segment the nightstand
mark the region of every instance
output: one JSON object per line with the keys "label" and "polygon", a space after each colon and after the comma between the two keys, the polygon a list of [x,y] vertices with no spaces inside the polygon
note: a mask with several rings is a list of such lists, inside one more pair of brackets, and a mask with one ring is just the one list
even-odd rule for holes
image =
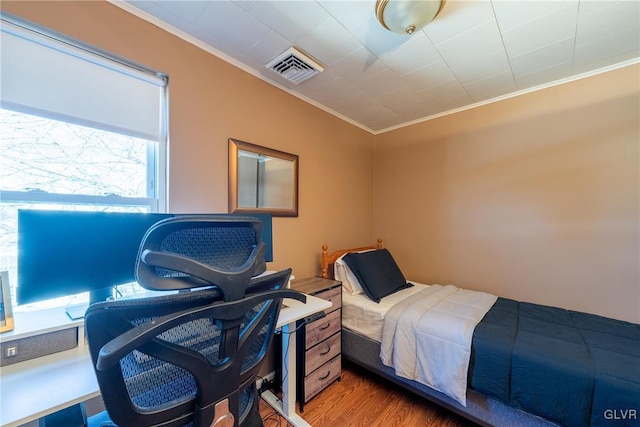
{"label": "nightstand", "polygon": [[291,287],[306,294],[330,301],[333,305],[324,311],[325,316],[302,326],[303,320],[298,324],[300,328],[297,349],[297,393],[301,413],[304,408],[304,404],[323,390],[331,383],[341,378],[341,313],[342,287],[340,282],[333,280],[315,277],[291,281]]}

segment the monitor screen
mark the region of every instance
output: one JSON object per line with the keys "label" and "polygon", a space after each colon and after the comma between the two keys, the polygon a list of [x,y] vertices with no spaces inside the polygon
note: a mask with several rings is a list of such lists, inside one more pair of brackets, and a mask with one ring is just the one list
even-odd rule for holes
{"label": "monitor screen", "polygon": [[[67,211],[33,210],[20,210],[18,214],[18,267],[17,304],[25,304],[85,292],[101,292],[107,295],[114,286],[135,281],[135,264],[140,244],[145,233],[155,222],[178,214]],[[262,239],[266,244],[265,262],[273,261],[271,239],[271,215],[254,214],[250,217],[257,217],[263,224]]]}

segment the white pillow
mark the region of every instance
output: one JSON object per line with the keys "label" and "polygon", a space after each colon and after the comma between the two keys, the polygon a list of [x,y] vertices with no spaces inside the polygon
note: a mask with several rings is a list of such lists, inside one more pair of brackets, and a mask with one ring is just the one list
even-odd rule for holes
{"label": "white pillow", "polygon": [[[363,294],[364,292],[362,287],[358,280],[349,267],[343,260],[343,257],[347,254],[344,254],[335,261],[334,266],[334,275],[335,279],[342,282],[343,288],[347,290],[350,294],[354,295]],[[365,252],[369,252],[371,250],[360,251],[359,253]]]}
{"label": "white pillow", "polygon": [[362,288],[357,279],[348,266],[342,259],[341,256],[334,264],[334,273],[335,279],[342,282],[343,289],[344,289],[352,295],[356,295],[364,293]]}

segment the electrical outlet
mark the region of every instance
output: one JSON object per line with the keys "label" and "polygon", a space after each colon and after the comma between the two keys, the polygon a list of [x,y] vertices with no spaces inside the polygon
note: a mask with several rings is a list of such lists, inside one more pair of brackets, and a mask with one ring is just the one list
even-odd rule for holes
{"label": "electrical outlet", "polygon": [[9,346],[11,347],[7,347],[6,350],[5,356],[8,358],[17,356],[17,347],[15,346]]}
{"label": "electrical outlet", "polygon": [[272,371],[263,377],[259,377],[256,382],[257,389],[260,394],[267,390],[272,389],[272,390],[276,388],[275,379],[275,372]]}

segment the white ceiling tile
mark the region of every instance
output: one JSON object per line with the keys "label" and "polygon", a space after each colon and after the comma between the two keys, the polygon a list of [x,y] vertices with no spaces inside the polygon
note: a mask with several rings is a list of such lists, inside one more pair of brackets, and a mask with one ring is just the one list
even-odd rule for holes
{"label": "white ceiling tile", "polygon": [[[331,82],[330,86],[324,87],[324,97],[333,104],[337,104],[344,100],[357,95],[363,93],[361,89],[356,86],[342,77],[339,76]],[[303,85],[307,83],[313,83],[313,78],[307,82],[303,83]]]}
{"label": "white ceiling tile", "polygon": [[[162,2],[156,1],[149,1],[146,0],[142,1],[129,1],[128,3],[140,10],[151,15],[160,20],[166,22],[179,29],[183,30],[184,28],[189,29],[194,29],[193,23],[190,22],[182,18],[168,10],[162,7]],[[204,3],[205,9],[208,3]]]}
{"label": "white ceiling tile", "polygon": [[479,81],[464,85],[465,90],[475,102],[500,96],[517,89],[514,79],[510,71],[504,72]]}
{"label": "white ceiling tile", "polygon": [[361,45],[357,39],[333,18],[327,18],[306,35],[298,40],[297,44],[306,51],[325,65],[330,65],[351,53],[359,49]]}
{"label": "white ceiling tile", "polygon": [[450,67],[453,73],[462,84],[470,83],[474,81],[481,80],[490,76],[509,70],[509,61],[504,50],[500,49],[486,54],[480,57],[475,57],[469,62]]}
{"label": "white ceiling tile", "polygon": [[367,108],[370,104],[375,103],[381,104],[368,94],[361,92],[343,100],[339,103],[341,106],[346,108],[351,111],[356,111],[361,110]]}
{"label": "white ceiling tile", "polygon": [[161,8],[190,23],[196,23],[208,6],[208,2],[198,1],[157,1],[153,2]]}
{"label": "white ceiling tile", "polygon": [[529,52],[524,54],[513,57],[509,60],[515,76],[523,75],[553,66],[557,64],[571,63],[573,58],[575,38],[571,37]]}
{"label": "white ceiling tile", "polygon": [[448,40],[458,36],[462,33],[489,21],[495,21],[494,14],[490,0],[447,0],[443,8],[433,21],[425,27],[424,31],[435,46]]}
{"label": "white ceiling tile", "polygon": [[435,114],[438,110],[426,102],[421,104],[409,105],[403,108],[399,108],[393,111],[398,113],[406,121],[413,121]]}
{"label": "white ceiling tile", "polygon": [[371,129],[374,131],[381,131],[385,129],[391,128],[400,123],[408,121],[403,117],[397,114],[393,113],[381,120],[373,122],[370,122],[369,127]]}
{"label": "white ceiling tile", "polygon": [[627,31],[615,33],[609,37],[598,39],[590,43],[577,45],[575,49],[574,62],[574,67],[583,67],[589,64],[598,63],[609,58],[613,58],[626,55],[629,59],[640,55],[640,40],[637,29],[633,29]]}
{"label": "white ceiling tile", "polygon": [[564,79],[571,75],[572,67],[572,62],[570,61],[565,63],[555,64],[546,68],[524,74],[516,75],[515,77],[518,89],[524,89],[544,84],[550,81],[554,81]]}
{"label": "white ceiling tile", "polygon": [[612,68],[612,64],[617,64],[614,66],[628,66],[635,63],[640,63],[640,59],[637,54],[629,53],[618,55],[619,56],[610,57],[585,64],[572,64],[571,76],[577,76],[586,73],[592,74],[595,70],[608,69]]}
{"label": "white ceiling tile", "polygon": [[[255,4],[258,0],[231,0],[240,7],[247,11],[249,11]],[[201,0],[197,0],[195,1],[200,1],[204,3],[206,3],[206,1]]]}
{"label": "white ceiling tile", "polygon": [[348,105],[346,105],[341,102],[337,103],[334,104],[332,103],[325,104],[333,111],[340,115],[346,116],[355,121],[351,114],[352,110],[352,108]]}
{"label": "white ceiling tile", "polygon": [[374,123],[383,120],[391,115],[395,114],[394,112],[381,104],[376,102],[377,103],[372,103],[354,113],[354,117],[366,123],[370,122]]}
{"label": "white ceiling tile", "polygon": [[503,49],[502,39],[495,21],[491,20],[482,24],[440,44],[436,44],[436,48],[444,60],[451,66],[461,65],[480,58],[488,52],[493,52],[497,50]]}
{"label": "white ceiling tile", "polygon": [[[196,29],[190,31],[190,34],[208,46],[215,46],[215,49],[225,54],[242,62],[250,57],[242,50],[239,50],[235,41],[228,41],[220,39],[209,33],[204,31],[200,27],[196,27]],[[249,48],[247,52],[251,49]]]}
{"label": "white ceiling tile", "polygon": [[299,89],[306,88],[323,89],[330,88],[333,83],[338,79],[342,79],[340,76],[330,69],[327,69],[322,72],[311,78],[299,84],[296,88]]}
{"label": "white ceiling tile", "polygon": [[295,42],[306,34],[327,18],[329,15],[319,4],[313,1],[258,1],[250,8],[249,12],[264,24],[270,27],[292,42]]}
{"label": "white ceiling tile", "polygon": [[574,36],[577,21],[578,7],[578,3],[573,3],[566,7],[556,10],[552,13],[523,25],[503,32],[503,38],[506,49],[510,57],[517,56],[540,48],[553,43],[559,40],[563,40]]}
{"label": "white ceiling tile", "polygon": [[399,75],[407,74],[417,69],[436,62],[441,61],[441,57],[431,42],[424,33],[420,32],[411,36],[406,42],[395,49],[382,54],[380,58],[390,69]]}
{"label": "white ceiling tile", "polygon": [[637,0],[582,0],[580,4],[580,15],[584,14],[599,13],[606,12],[606,10],[616,6],[615,3],[637,3]]}
{"label": "white ceiling tile", "polygon": [[341,75],[345,78],[353,82],[367,78],[384,71],[388,70],[387,66],[383,63],[374,55],[364,47],[361,48],[340,59],[332,65],[332,69],[337,73]]}
{"label": "white ceiling tile", "polygon": [[594,3],[600,5],[603,3],[606,7],[595,8],[586,6],[581,8],[578,20],[576,36],[576,44],[580,45],[593,42],[619,32],[629,30],[634,28],[638,29],[638,39],[640,39],[640,1],[611,1],[607,2],[584,2],[590,4]]}
{"label": "white ceiling tile", "polygon": [[469,95],[465,94],[453,98],[449,98],[438,101],[432,104],[433,108],[439,113],[440,113],[456,109],[473,103],[474,102]]}
{"label": "white ceiling tile", "polygon": [[375,93],[380,96],[383,96],[402,89],[408,89],[407,84],[394,73],[387,69],[368,78],[355,82],[355,84],[366,92],[371,93]]}
{"label": "white ceiling tile", "polygon": [[383,105],[399,113],[403,108],[416,108],[419,104],[424,104],[424,100],[411,89],[407,87],[404,87],[396,91],[380,96],[376,97]]}
{"label": "white ceiling tile", "polygon": [[439,61],[408,74],[403,75],[401,78],[412,88],[417,91],[442,84],[450,81],[455,80],[455,76],[444,61]]}
{"label": "white ceiling tile", "polygon": [[289,41],[274,31],[269,31],[262,39],[252,46],[249,53],[256,61],[264,67],[268,63],[275,58],[291,47]]}
{"label": "white ceiling tile", "polygon": [[257,74],[269,75],[264,72],[267,70],[262,63],[257,61],[254,56],[237,48],[237,43],[218,39],[211,35],[203,33],[197,37],[207,45],[214,46],[216,50],[233,59],[239,63],[244,64],[249,68],[255,70]]}
{"label": "white ceiling tile", "polygon": [[299,93],[322,102],[330,100],[336,101],[335,99],[334,88],[337,80],[342,78],[330,70],[326,70],[310,79],[301,83],[294,88],[295,91]]}
{"label": "white ceiling tile", "polygon": [[209,7],[204,12],[198,22],[200,28],[210,34],[214,35],[216,39],[222,40],[230,46],[234,46],[243,52],[247,52],[268,33],[270,29],[234,3],[227,1],[215,1],[209,3]]}
{"label": "white ceiling tile", "polygon": [[350,30],[368,21],[371,15],[374,14],[375,8],[375,0],[335,1],[337,0],[320,0],[318,3],[331,15],[348,30]]}
{"label": "white ceiling tile", "polygon": [[438,103],[439,100],[444,100],[453,98],[457,98],[465,96],[469,98],[463,86],[456,79],[448,82],[422,90],[418,92],[418,95],[425,100],[431,103]]}
{"label": "white ceiling tile", "polygon": [[558,0],[549,1],[533,0],[525,1],[503,0],[493,0],[492,2],[498,24],[502,32],[506,32],[533,22],[539,20],[544,20],[547,16],[555,13],[561,9],[572,7],[577,11],[579,0],[568,0],[564,1]]}

